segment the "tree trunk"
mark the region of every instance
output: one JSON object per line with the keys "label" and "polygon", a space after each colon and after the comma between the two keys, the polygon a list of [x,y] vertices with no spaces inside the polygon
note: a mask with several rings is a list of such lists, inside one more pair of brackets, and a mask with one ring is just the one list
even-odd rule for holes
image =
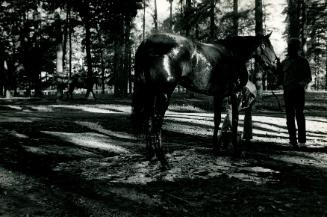
{"label": "tree trunk", "polygon": [[88,18],[85,21],[85,32],[86,30],[85,39],[86,58],[87,64],[87,89],[86,98],[90,98],[89,97],[93,98],[95,97],[94,95],[90,96],[90,93],[93,93],[92,88],[93,90],[93,71],[92,66],[91,47],[91,37],[90,24]]}
{"label": "tree trunk", "polygon": [[126,44],[125,43],[126,36],[125,34],[125,30],[124,17],[122,17],[116,21],[121,23],[117,26],[121,27],[117,31],[115,40],[114,45],[114,95],[118,97],[125,96],[127,95],[127,90],[128,76],[126,73],[127,71],[124,65],[125,54],[124,53]]}
{"label": "tree trunk", "polygon": [[238,0],[233,0],[233,11],[234,15],[233,20],[233,35],[237,36],[238,34]]}
{"label": "tree trunk", "polygon": [[154,0],[154,25],[155,31],[158,31],[158,25],[157,10],[157,0]]}
{"label": "tree trunk", "polygon": [[[255,0],[255,34],[258,35],[262,35],[264,34],[263,29],[263,7],[262,0]],[[260,100],[262,95],[263,89],[263,73],[260,69],[258,64],[256,60],[255,67],[255,71],[254,69],[255,77],[255,83],[257,90],[257,94],[258,100]]]}
{"label": "tree trunk", "polygon": [[56,58],[56,77],[57,91],[56,95],[57,97],[57,101],[62,99],[63,97],[64,82],[63,67],[63,51],[62,36],[62,32],[61,27],[62,29],[62,23],[60,17],[60,12],[56,12],[55,16],[56,28],[55,32],[56,34],[57,51],[55,52],[57,53]]}
{"label": "tree trunk", "polygon": [[85,0],[80,4],[82,4],[80,8],[80,14],[82,18],[83,24],[84,22],[85,32],[85,45],[86,55],[87,75],[87,91],[85,96],[86,98],[95,99],[95,97],[93,91],[93,86],[94,82],[93,75],[92,61],[91,50],[91,34],[90,27],[91,29],[90,22],[90,13],[89,0]]}
{"label": "tree trunk", "polygon": [[125,46],[124,47],[125,51],[124,52],[124,76],[126,76],[126,78],[124,78],[124,84],[126,91],[125,96],[129,93],[131,93],[131,87],[130,83],[131,79],[131,50],[132,48],[130,39],[131,25],[131,18],[130,16],[126,16],[125,19],[125,23],[124,42]]}
{"label": "tree trunk", "polygon": [[327,44],[326,42],[326,46],[325,55],[326,55],[325,64],[326,68],[325,69],[325,88],[327,91]]}
{"label": "tree trunk", "polygon": [[[252,112],[252,106],[251,106],[245,110],[244,122],[243,135],[243,139],[248,142],[253,138],[253,133]],[[263,35],[263,10],[262,0],[255,0],[255,34],[258,35]],[[257,91],[257,101],[260,101],[261,99],[263,87],[262,76],[263,74],[259,67],[257,62],[255,60],[254,69],[254,75],[248,77],[252,78],[252,80],[254,80]]]}
{"label": "tree trunk", "polygon": [[3,65],[4,81],[5,97],[7,99],[13,98],[12,97],[12,95],[10,91],[11,90],[10,79],[10,75],[9,64],[6,59],[5,57],[2,63]]}
{"label": "tree trunk", "polygon": [[[72,73],[72,30],[70,22],[69,22],[69,26],[68,30],[69,30],[68,36],[69,40],[69,63],[68,78],[71,79]],[[69,21],[71,20],[71,12],[70,9],[68,14],[69,16]]]}
{"label": "tree trunk", "polygon": [[143,40],[145,40],[145,32],[146,18],[146,0],[143,0]]}
{"label": "tree trunk", "polygon": [[17,72],[16,68],[17,69],[15,65],[15,59],[17,58],[16,47],[18,47],[18,44],[15,38],[15,36],[12,36],[13,45],[12,48],[12,70],[11,68],[12,74],[12,88],[14,92],[14,96],[17,96],[18,95],[17,88]]}
{"label": "tree trunk", "polygon": [[4,68],[4,62],[3,53],[3,49],[0,43],[0,96],[1,98],[4,94],[5,75]]}
{"label": "tree trunk", "polygon": [[101,29],[99,23],[97,26],[97,32],[98,42],[100,46],[100,56],[101,72],[101,94],[105,94],[105,72],[104,55],[104,45],[101,35]]}
{"label": "tree trunk", "polygon": [[170,31],[172,31],[173,27],[173,21],[172,10],[172,6],[173,0],[169,0],[170,6],[170,19],[169,17],[170,21]]}
{"label": "tree trunk", "polygon": [[[327,39],[325,39],[326,46],[325,53],[325,58],[326,56],[325,61],[325,67],[326,65],[325,70],[325,88],[327,91]],[[327,0],[325,0],[325,8],[327,8]],[[325,22],[327,26],[327,16],[325,16]]]}
{"label": "tree trunk", "polygon": [[70,22],[69,18],[70,14],[70,7],[69,0],[66,4],[67,9],[66,10],[66,18],[64,28],[63,46],[63,70],[66,71],[65,69],[66,63],[65,64],[66,60],[67,47],[68,35]]}
{"label": "tree trunk", "polygon": [[[299,11],[301,17],[300,22],[300,35],[301,43],[302,47],[303,48],[306,42],[306,34],[305,30],[306,20],[306,5],[304,0],[299,0],[300,8],[299,6],[300,13]],[[302,48],[303,55],[303,56],[305,55],[303,51],[303,49]]]}
{"label": "tree trunk", "polygon": [[104,45],[101,35],[101,29],[99,23],[97,26],[97,32],[98,42],[100,46],[100,56],[101,72],[101,94],[105,94],[105,72],[104,55]]}
{"label": "tree trunk", "polygon": [[287,9],[288,14],[289,26],[288,30],[288,34],[289,38],[299,38],[300,34],[300,22],[299,5],[299,1],[297,0],[288,0],[288,11]]}
{"label": "tree trunk", "polygon": [[211,0],[210,3],[210,39],[213,40],[215,39],[215,0]]}
{"label": "tree trunk", "polygon": [[185,12],[184,16],[185,22],[184,20],[185,28],[185,36],[189,37],[187,36],[189,36],[191,31],[191,27],[188,20],[189,20],[191,8],[191,0],[186,0],[186,3],[184,12]]}

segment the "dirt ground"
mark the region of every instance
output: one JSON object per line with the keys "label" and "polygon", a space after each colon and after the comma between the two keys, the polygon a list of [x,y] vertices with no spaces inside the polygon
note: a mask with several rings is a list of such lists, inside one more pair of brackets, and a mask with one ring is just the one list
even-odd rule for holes
{"label": "dirt ground", "polygon": [[[243,145],[246,155],[242,158],[233,158],[229,149],[218,156],[213,155],[211,148],[211,138],[213,123],[210,99],[202,97],[188,98],[181,96],[175,97],[166,116],[163,134],[163,141],[170,166],[170,170],[162,171],[158,162],[147,162],[144,157],[145,149],[143,140],[133,136],[129,118],[130,112],[129,99],[101,99],[95,102],[79,100],[65,101],[58,103],[50,99],[26,99],[0,100],[0,216],[120,216],[327,216],[327,114],[325,110],[327,106],[327,93],[309,93],[307,99],[307,130],[308,140],[307,149],[293,150],[288,144],[284,113],[278,110],[276,102],[272,96],[264,97],[263,103],[257,106],[257,111],[253,114],[254,138],[251,144]],[[244,116],[240,115],[240,131],[242,131]]]}

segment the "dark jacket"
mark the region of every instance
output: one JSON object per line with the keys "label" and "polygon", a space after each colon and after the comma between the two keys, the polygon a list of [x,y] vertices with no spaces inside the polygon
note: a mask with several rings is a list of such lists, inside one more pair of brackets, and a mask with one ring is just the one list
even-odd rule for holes
{"label": "dark jacket", "polygon": [[285,89],[287,89],[301,85],[300,86],[304,87],[312,80],[310,67],[308,62],[304,57],[300,56],[289,56],[280,64],[279,68],[280,74],[284,88]]}

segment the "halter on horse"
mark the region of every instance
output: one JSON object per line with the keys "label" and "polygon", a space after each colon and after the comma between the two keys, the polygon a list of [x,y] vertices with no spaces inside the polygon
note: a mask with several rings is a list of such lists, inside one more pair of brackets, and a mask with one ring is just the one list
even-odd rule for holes
{"label": "halter on horse", "polygon": [[[197,42],[177,35],[161,33],[152,35],[141,43],[137,50],[135,58],[135,79],[134,92],[132,106],[132,119],[136,129],[144,129],[141,126],[145,127],[147,152],[150,160],[156,155],[164,167],[167,163],[161,144],[161,131],[164,115],[168,107],[170,98],[178,83],[190,90],[212,96],[214,96],[214,126],[213,145],[215,150],[219,149],[217,139],[218,128],[221,120],[221,104],[225,96],[231,96],[232,106],[237,108],[237,98],[236,93],[240,91],[246,84],[248,80],[248,73],[245,64],[255,53],[260,62],[266,67],[275,68],[275,55],[271,44],[269,40],[270,35],[264,36],[256,36],[234,37],[218,41],[214,44],[209,44]],[[233,141],[235,152],[238,151],[237,139],[238,109],[233,110]]]}

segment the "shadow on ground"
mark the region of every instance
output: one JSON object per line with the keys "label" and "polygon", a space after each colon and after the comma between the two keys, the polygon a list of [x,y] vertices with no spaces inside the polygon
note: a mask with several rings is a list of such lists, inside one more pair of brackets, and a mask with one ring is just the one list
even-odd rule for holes
{"label": "shadow on ground", "polygon": [[[246,158],[234,159],[228,149],[219,156],[214,156],[211,151],[212,115],[199,110],[186,113],[175,110],[168,112],[163,135],[164,143],[171,168],[166,171],[161,171],[158,162],[147,162],[144,158],[144,147],[142,139],[133,137],[129,117],[129,107],[125,103],[75,104],[54,105],[48,103],[31,105],[27,104],[0,105],[0,216],[137,216],[316,216],[323,216],[327,214],[324,206],[327,202],[325,183],[327,178],[326,163],[327,159],[324,135],[326,128],[309,131],[310,139],[319,143],[311,143],[307,149],[295,151],[287,145],[285,135],[286,128],[280,122],[280,114],[265,120],[263,115],[255,118],[255,140],[250,145],[244,146]],[[309,125],[325,127],[325,119],[317,119],[313,117]],[[278,135],[277,139],[266,140],[269,135]],[[262,130],[269,133],[263,135]]]}

